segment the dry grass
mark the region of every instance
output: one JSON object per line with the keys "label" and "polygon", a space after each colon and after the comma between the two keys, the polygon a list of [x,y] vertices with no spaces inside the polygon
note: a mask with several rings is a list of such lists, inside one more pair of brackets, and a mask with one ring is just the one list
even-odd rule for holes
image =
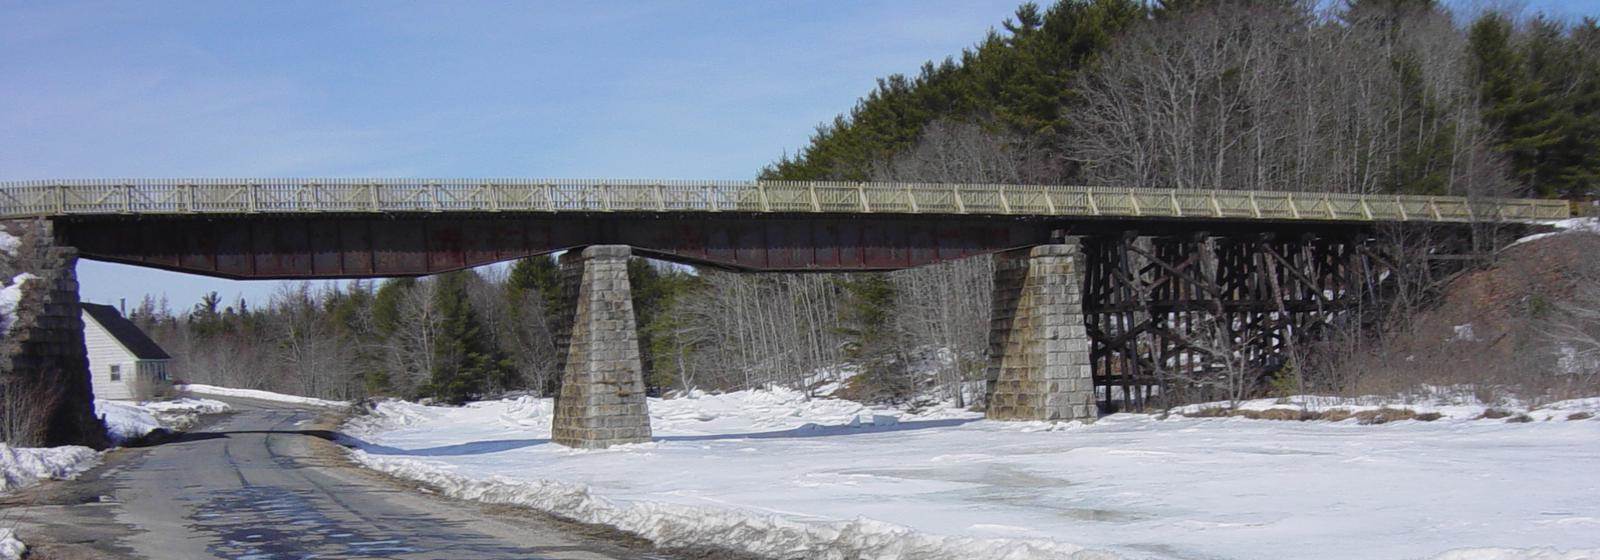
{"label": "dry grass", "polygon": [[1567,421],[1573,421],[1589,419],[1594,417],[1593,413],[1587,412],[1576,412],[1567,416]]}
{"label": "dry grass", "polygon": [[1394,328],[1377,348],[1362,347],[1342,356],[1329,378],[1341,381],[1338,390],[1347,395],[1414,393],[1425,386],[1473,386],[1481,403],[1497,403],[1513,397],[1531,405],[1560,400],[1600,395],[1600,377],[1561,375],[1550,330],[1562,306],[1577,297],[1578,289],[1600,275],[1600,235],[1562,234],[1523,244],[1502,251],[1491,268],[1466,272],[1449,284],[1437,301]]}
{"label": "dry grass", "polygon": [[1508,423],[1528,423],[1533,422],[1533,419],[1528,415],[1520,413],[1510,417],[1505,421]]}
{"label": "dry grass", "polygon": [[1362,425],[1372,425],[1404,420],[1415,420],[1429,422],[1441,419],[1444,415],[1434,412],[1418,413],[1411,409],[1384,407],[1374,410],[1355,412],[1341,408],[1330,409],[1318,412],[1283,408],[1275,408],[1264,410],[1240,410],[1221,407],[1209,407],[1183,415],[1190,417],[1202,418],[1221,417],[1240,417],[1258,420],[1293,421],[1321,421],[1338,422],[1354,418]]}
{"label": "dry grass", "polygon": [[1494,408],[1488,408],[1479,416],[1475,419],[1499,419],[1511,417],[1514,413],[1502,409]]}

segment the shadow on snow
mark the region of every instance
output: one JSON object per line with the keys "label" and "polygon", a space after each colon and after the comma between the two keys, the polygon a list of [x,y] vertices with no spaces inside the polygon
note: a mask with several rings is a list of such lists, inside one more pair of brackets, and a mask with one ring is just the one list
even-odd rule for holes
{"label": "shadow on snow", "polygon": [[[432,456],[460,456],[488,454],[548,444],[552,441],[547,438],[516,439],[481,441],[415,449],[406,449],[371,443],[350,435],[330,430],[244,430],[238,431],[200,432],[175,434],[160,443],[169,444],[224,438],[232,434],[291,434],[315,437],[359,449],[371,454],[427,457]],[[862,425],[853,427],[848,425],[819,426],[812,424],[792,429],[763,432],[725,434],[656,436],[654,442],[679,442],[830,437],[907,431],[953,427],[980,420],[976,418],[910,421],[887,426]]]}

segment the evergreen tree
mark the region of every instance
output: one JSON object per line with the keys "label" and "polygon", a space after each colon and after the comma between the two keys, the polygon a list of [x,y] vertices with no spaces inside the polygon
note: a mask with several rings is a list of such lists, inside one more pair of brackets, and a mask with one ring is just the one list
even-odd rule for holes
{"label": "evergreen tree", "polygon": [[858,398],[868,401],[898,403],[903,402],[914,394],[916,387],[907,370],[907,357],[894,328],[896,289],[886,274],[879,273],[864,273],[849,276],[842,284],[845,301],[841,308],[841,331],[848,339],[845,356],[860,368],[859,376],[852,381]]}
{"label": "evergreen tree", "polygon": [[485,331],[467,296],[467,283],[477,277],[472,271],[457,271],[439,275],[433,297],[442,317],[441,331],[435,346],[435,367],[425,391],[440,401],[458,404],[494,389],[505,389],[515,384],[514,369],[509,359],[496,347],[491,335]]}

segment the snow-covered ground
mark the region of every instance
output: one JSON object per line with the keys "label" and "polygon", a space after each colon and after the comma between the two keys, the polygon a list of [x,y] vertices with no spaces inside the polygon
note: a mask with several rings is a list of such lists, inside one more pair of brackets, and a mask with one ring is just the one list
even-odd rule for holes
{"label": "snow-covered ground", "polygon": [[48,480],[70,479],[99,463],[99,453],[90,448],[79,446],[65,446],[49,448],[18,448],[0,442],[0,494]]}
{"label": "snow-covered ground", "polygon": [[180,398],[166,401],[152,401],[137,403],[127,401],[95,400],[95,409],[107,426],[108,434],[114,443],[121,444],[144,436],[157,429],[180,430],[194,423],[200,415],[225,412],[230,408],[227,404],[215,400],[199,398]]}
{"label": "snow-covered ground", "polygon": [[309,405],[334,407],[349,406],[347,402],[337,401],[283,394],[259,390],[231,388],[199,384],[176,385],[175,390],[196,394],[217,396],[246,398]]}
{"label": "snow-covered ground", "polygon": [[1586,218],[1573,218],[1548,222],[1552,226],[1558,231],[1535,234],[1520,238],[1510,245],[1513,246],[1532,241],[1556,235],[1575,232],[1584,232],[1600,234],[1600,218],[1590,217]]}
{"label": "snow-covered ground", "polygon": [[26,547],[23,542],[17,539],[11,529],[4,528],[0,528],[0,560],[19,560],[26,551]]}
{"label": "snow-covered ground", "polygon": [[584,521],[615,525],[668,545],[716,544],[788,558],[1059,558],[1085,547],[1129,558],[1600,558],[1600,553],[1570,551],[1600,546],[1600,419],[1566,420],[1573,413],[1600,410],[1600,400],[1566,401],[1530,415],[1544,420],[1524,424],[1476,418],[1484,407],[1452,409],[1439,421],[1360,425],[1356,422],[1301,422],[1120,414],[1090,424],[991,423],[975,413],[942,408],[914,415],[830,399],[805,400],[797,391],[773,390],[650,401],[656,442],[597,451],[571,450],[548,442],[552,404],[535,398],[482,402],[455,409],[388,401],[347,428],[359,439],[356,459],[374,468],[431,483],[458,497],[531,506]]}

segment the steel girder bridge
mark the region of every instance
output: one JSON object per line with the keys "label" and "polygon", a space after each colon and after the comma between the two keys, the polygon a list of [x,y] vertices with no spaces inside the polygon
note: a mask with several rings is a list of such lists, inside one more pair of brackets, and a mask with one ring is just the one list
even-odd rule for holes
{"label": "steel girder bridge", "polygon": [[[1391,226],[1464,231],[1477,223],[1525,227],[1570,216],[1565,201],[1550,200],[1065,186],[840,182],[485,179],[143,179],[135,180],[43,180],[0,183],[0,219],[47,219],[57,242],[88,258],[235,279],[353,278],[425,275],[581,247],[621,244],[654,258],[741,271],[857,271],[901,269],[984,254],[1025,252],[1032,246],[1071,244],[1078,255],[1069,296],[1081,318],[1095,396],[1101,411],[1142,407],[1176,379],[1202,379],[1234,355],[1258,372],[1269,370],[1288,345],[1316,337],[1383,292],[1382,284],[1396,257],[1375,244],[1375,230]],[[996,293],[996,305],[1010,321],[1018,298]],[[997,356],[1012,337],[1010,324],[995,326]],[[990,379],[1003,376],[996,356]]]}

